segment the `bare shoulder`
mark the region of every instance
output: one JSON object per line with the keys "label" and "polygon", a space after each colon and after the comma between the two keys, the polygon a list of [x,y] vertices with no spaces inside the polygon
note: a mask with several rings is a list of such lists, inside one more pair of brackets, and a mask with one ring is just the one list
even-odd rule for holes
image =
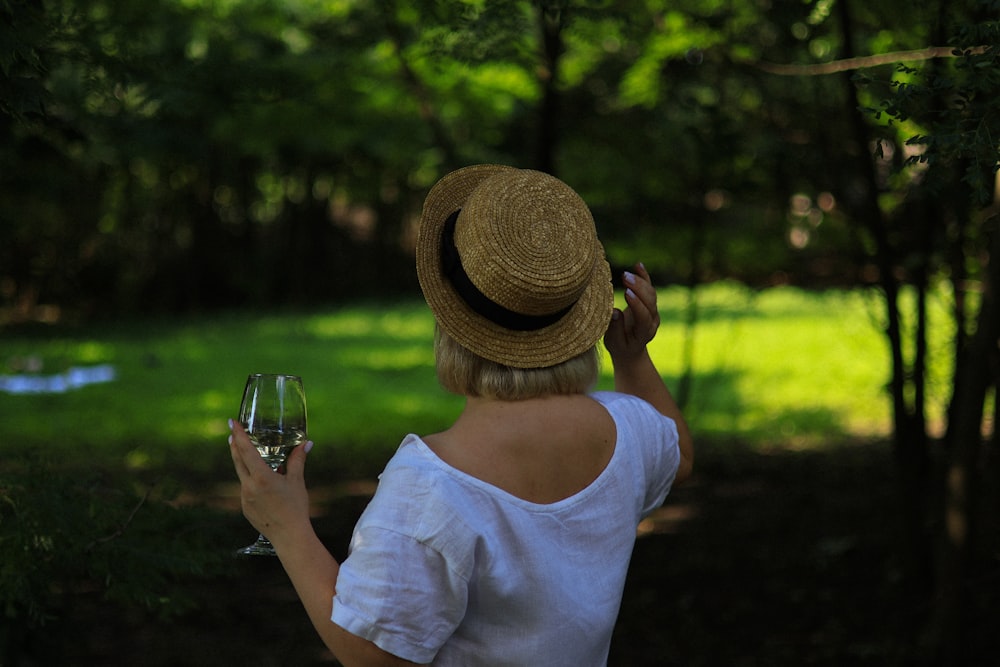
{"label": "bare shoulder", "polygon": [[613,455],[617,436],[614,421],[604,407],[588,396],[574,395],[510,402],[488,401],[471,401],[455,425],[446,431],[424,438],[430,448],[449,465],[530,502],[545,504],[564,499],[584,489],[600,475]]}

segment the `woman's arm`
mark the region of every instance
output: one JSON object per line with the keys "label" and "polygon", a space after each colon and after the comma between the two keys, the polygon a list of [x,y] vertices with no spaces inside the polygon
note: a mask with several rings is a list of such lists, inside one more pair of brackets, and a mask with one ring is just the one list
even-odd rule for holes
{"label": "woman's arm", "polygon": [[691,433],[680,409],[656,368],[648,353],[647,344],[654,338],[660,323],[656,302],[656,291],[644,266],[638,263],[632,272],[624,273],[626,307],[624,311],[615,310],[604,340],[614,366],[615,390],[642,398],[654,406],[657,410],[675,421],[678,431],[681,461],[674,483],[679,484],[690,476],[693,466],[694,453]]}
{"label": "woman's arm", "polygon": [[298,446],[287,459],[285,475],[275,474],[256,451],[241,424],[231,421],[230,449],[234,466],[241,483],[241,500],[244,514],[251,524],[270,540],[310,619],[324,643],[344,666],[389,667],[414,664],[384,651],[371,642],[345,631],[331,621],[333,601],[340,566],[316,535],[309,518],[309,502],[304,479],[305,458],[313,443]]}

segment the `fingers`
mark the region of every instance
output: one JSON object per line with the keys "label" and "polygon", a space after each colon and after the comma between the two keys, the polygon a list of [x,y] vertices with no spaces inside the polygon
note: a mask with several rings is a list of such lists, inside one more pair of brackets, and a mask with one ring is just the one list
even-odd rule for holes
{"label": "fingers", "polygon": [[304,469],[307,456],[313,445],[312,441],[309,441],[295,448],[289,456],[286,462],[286,476],[292,480],[296,480],[304,478]]}
{"label": "fingers", "polygon": [[628,271],[624,272],[625,300],[628,305],[624,313],[624,324],[626,332],[645,343],[652,339],[659,327],[659,315],[657,307],[657,297],[656,290],[652,283],[648,272],[642,263],[637,263],[634,268],[634,272]]}
{"label": "fingers", "polygon": [[[636,295],[626,281],[626,287],[624,293],[625,305],[622,309],[622,316],[621,320],[622,326],[625,331],[630,331],[634,323],[634,318],[633,307]],[[630,275],[626,273],[626,276]]]}
{"label": "fingers", "polygon": [[624,317],[624,329],[628,338],[633,339],[642,339],[644,332],[648,329],[648,325],[650,318],[648,310],[645,304],[639,296],[632,289],[627,289],[625,295],[625,299],[628,306],[623,313]]}
{"label": "fingers", "polygon": [[625,312],[626,318],[626,328],[631,329],[637,327],[644,330],[647,324],[656,317],[656,303],[655,290],[652,290],[650,285],[639,280],[632,274],[626,274],[626,282],[631,276],[634,280],[632,284],[626,288],[624,297],[628,307]]}
{"label": "fingers", "polygon": [[635,272],[639,275],[646,281],[651,283],[651,278],[646,268],[642,262],[638,262],[633,268]]}
{"label": "fingers", "polygon": [[624,276],[624,281],[626,289],[626,298],[628,295],[628,290],[632,290],[633,294],[637,295],[648,310],[655,313],[656,307],[656,290],[646,269],[642,263],[635,264],[634,272],[625,271]]}
{"label": "fingers", "polygon": [[242,481],[253,475],[271,471],[269,466],[265,462],[257,451],[246,432],[242,424],[234,420],[230,420],[231,433],[229,440],[231,456],[238,475]]}
{"label": "fingers", "polygon": [[235,426],[234,420],[229,420],[230,433],[228,440],[231,457],[237,474],[241,481],[250,474],[243,460],[243,457],[240,450],[240,446],[236,439]]}
{"label": "fingers", "polygon": [[[230,420],[231,435],[229,437],[230,452],[237,474],[242,481],[253,475],[273,472],[257,451],[246,432],[245,428],[238,421]],[[304,478],[304,469],[306,456],[313,446],[312,440],[294,449],[285,464],[285,474],[300,478]]]}
{"label": "fingers", "polygon": [[660,321],[657,305],[657,295],[648,272],[643,264],[639,263],[630,271],[625,271],[623,275],[626,305],[622,310],[615,309],[605,335],[604,342],[616,365],[644,352],[648,343],[655,337]]}

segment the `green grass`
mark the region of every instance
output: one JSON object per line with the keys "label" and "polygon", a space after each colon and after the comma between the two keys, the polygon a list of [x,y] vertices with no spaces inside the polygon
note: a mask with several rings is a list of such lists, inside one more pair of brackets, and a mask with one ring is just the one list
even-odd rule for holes
{"label": "green grass", "polygon": [[[197,470],[226,464],[226,419],[235,415],[246,374],[250,372],[290,372],[303,376],[309,403],[310,433],[328,466],[354,472],[386,457],[406,432],[429,432],[445,426],[461,409],[461,401],[438,388],[433,370],[433,321],[422,302],[355,305],[309,313],[233,314],[182,320],[158,320],[20,335],[0,334],[0,363],[33,355],[44,361],[43,374],[59,372],[72,365],[113,364],[119,373],[115,382],[88,386],[60,395],[0,395],[0,450],[39,448],[55,456],[120,463],[139,468],[172,464]],[[810,292],[786,287],[756,292],[731,284],[714,284],[697,290],[699,317],[693,340],[694,379],[686,412],[695,434],[722,443],[729,437],[763,447],[779,444],[808,447],[847,437],[879,437],[888,433],[889,411],[884,389],[889,369],[886,342],[877,325],[881,305],[875,296],[863,291]],[[663,325],[651,349],[662,373],[674,387],[681,373],[688,293],[678,287],[661,291],[660,303]],[[610,387],[610,376],[604,375],[600,386]]]}
{"label": "green grass", "polygon": [[[697,294],[698,318],[693,340],[694,379],[686,413],[696,430],[718,438],[737,437],[763,445],[782,443],[815,444],[841,436],[876,436],[888,433],[888,402],[884,391],[889,369],[887,345],[872,316],[877,303],[863,291],[810,292],[786,287],[756,292],[732,285],[704,288]],[[685,331],[679,323],[687,296],[682,290],[667,290],[660,299],[661,313],[667,323],[652,349],[661,371],[669,377],[681,374],[679,349],[683,346]]]}

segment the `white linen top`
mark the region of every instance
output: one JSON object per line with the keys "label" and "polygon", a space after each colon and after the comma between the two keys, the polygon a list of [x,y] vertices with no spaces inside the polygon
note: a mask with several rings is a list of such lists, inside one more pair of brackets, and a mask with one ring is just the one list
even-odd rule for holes
{"label": "white linen top", "polygon": [[680,460],[676,424],[637,397],[612,392],[598,392],[591,395],[609,411],[618,430],[614,454],[602,473],[582,491],[549,505],[528,502],[454,468],[436,456],[418,436],[407,435],[381,475],[377,492],[359,520],[336,584],[331,621],[395,655],[414,662],[466,666],[533,665],[580,667],[605,665],[639,521],[662,503],[673,482]]}

